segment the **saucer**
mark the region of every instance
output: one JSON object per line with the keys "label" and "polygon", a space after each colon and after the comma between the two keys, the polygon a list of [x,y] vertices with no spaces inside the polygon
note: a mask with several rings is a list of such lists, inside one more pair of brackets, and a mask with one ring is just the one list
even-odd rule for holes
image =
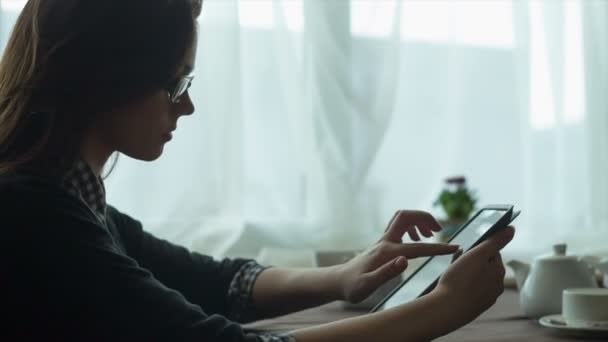
{"label": "saucer", "polygon": [[557,314],[540,317],[539,322],[542,326],[554,329],[555,330],[569,333],[580,334],[587,334],[591,333],[596,334],[608,334],[608,324],[592,325],[584,327],[576,326],[572,326],[567,324],[562,315]]}

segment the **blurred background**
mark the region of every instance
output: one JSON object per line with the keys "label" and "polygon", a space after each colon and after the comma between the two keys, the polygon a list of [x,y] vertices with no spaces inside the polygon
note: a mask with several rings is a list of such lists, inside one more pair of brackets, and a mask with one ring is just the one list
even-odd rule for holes
{"label": "blurred background", "polygon": [[[490,204],[512,203],[523,212],[516,222],[517,236],[504,252],[509,257],[527,258],[550,251],[553,244],[568,243],[570,251],[581,253],[608,253],[608,0],[476,0],[416,1],[378,0],[205,0],[200,24],[196,77],[189,94],[196,106],[195,115],[181,119],[174,140],[168,144],[162,157],[151,164],[122,157],[106,182],[109,203],[142,221],[149,232],[213,256],[259,256],[272,249],[288,251],[360,249],[378,240],[396,209],[430,210],[439,220],[448,219],[443,207],[434,205],[450,176],[466,177],[466,187],[475,193],[475,210]],[[0,51],[25,1],[0,0]]]}

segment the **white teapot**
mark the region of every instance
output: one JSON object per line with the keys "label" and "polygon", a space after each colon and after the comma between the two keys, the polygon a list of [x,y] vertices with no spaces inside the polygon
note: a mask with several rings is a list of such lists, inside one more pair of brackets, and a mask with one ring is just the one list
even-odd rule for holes
{"label": "white teapot", "polygon": [[604,287],[608,288],[608,258],[604,258],[599,260],[597,264],[595,266],[602,276],[603,278],[603,287]]}
{"label": "white teapot", "polygon": [[566,255],[566,244],[553,245],[554,254],[536,257],[532,266],[516,260],[509,261],[507,265],[514,271],[517,286],[520,292],[520,304],[526,316],[536,318],[552,314],[559,314],[562,310],[562,291],[567,288],[590,287],[599,287],[595,275],[595,263],[591,264],[586,258]]}

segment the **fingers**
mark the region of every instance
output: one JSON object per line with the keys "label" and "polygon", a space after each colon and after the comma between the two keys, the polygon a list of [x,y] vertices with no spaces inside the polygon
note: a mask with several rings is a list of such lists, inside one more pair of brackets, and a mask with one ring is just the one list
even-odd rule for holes
{"label": "fingers", "polygon": [[500,253],[492,258],[490,263],[492,270],[490,271],[493,275],[493,279],[495,283],[493,287],[495,291],[495,296],[497,297],[504,292],[504,279],[506,271],[505,270]]}
{"label": "fingers", "polygon": [[408,244],[400,244],[396,245],[397,251],[398,254],[404,256],[409,259],[413,259],[413,258],[430,256],[452,254],[458,251],[459,247],[458,245],[445,244],[427,243],[412,243]]}
{"label": "fingers", "polygon": [[419,241],[420,238],[415,228],[417,227],[419,232],[425,237],[431,237],[433,233],[441,230],[441,227],[434,217],[428,213],[423,211],[419,211],[401,210],[396,213],[390,223],[385,233],[384,238],[385,240],[395,242],[401,242],[403,235],[407,232],[413,241]]}
{"label": "fingers", "polygon": [[372,272],[368,273],[366,276],[369,280],[366,286],[369,286],[371,288],[376,288],[405,271],[408,265],[407,257],[400,256],[393,259],[388,262]]}
{"label": "fingers", "polygon": [[397,211],[393,216],[389,222],[386,229],[385,228],[385,233],[389,231],[390,228],[395,220],[399,215],[400,211]]}
{"label": "fingers", "polygon": [[485,241],[480,244],[476,247],[471,250],[468,254],[475,255],[481,255],[488,260],[498,254],[500,250],[506,246],[514,237],[515,229],[511,226],[491,236]]}
{"label": "fingers", "polygon": [[451,263],[453,263],[463,254],[463,250],[462,248],[458,248],[458,249],[453,255]]}
{"label": "fingers", "polygon": [[[414,241],[420,241],[420,238],[416,229],[416,226],[412,225],[410,225],[407,229],[406,227],[407,232],[410,237],[411,240]],[[426,235],[429,233],[423,233],[423,236],[428,237],[430,237]]]}
{"label": "fingers", "polygon": [[394,224],[400,216],[402,211],[397,211],[391,219],[385,230],[385,234],[380,240],[380,241],[384,240],[396,242],[401,242],[401,238],[406,230],[412,242],[421,240],[417,233],[415,224],[408,224],[410,225],[401,224],[402,227],[400,227],[403,231],[399,237],[398,241],[396,239],[396,237],[388,239],[387,236],[388,232],[394,229]]}
{"label": "fingers", "polygon": [[504,280],[504,275],[505,277],[506,272],[501,255],[500,253],[495,257],[495,261],[499,270],[501,280]]}

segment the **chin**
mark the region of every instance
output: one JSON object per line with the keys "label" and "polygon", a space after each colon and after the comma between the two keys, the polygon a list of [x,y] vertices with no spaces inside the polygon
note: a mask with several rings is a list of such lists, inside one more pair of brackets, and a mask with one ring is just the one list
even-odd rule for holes
{"label": "chin", "polygon": [[162,154],[163,150],[163,146],[162,145],[159,149],[155,150],[140,151],[136,151],[122,152],[124,154],[132,158],[143,161],[153,161],[159,158]]}

